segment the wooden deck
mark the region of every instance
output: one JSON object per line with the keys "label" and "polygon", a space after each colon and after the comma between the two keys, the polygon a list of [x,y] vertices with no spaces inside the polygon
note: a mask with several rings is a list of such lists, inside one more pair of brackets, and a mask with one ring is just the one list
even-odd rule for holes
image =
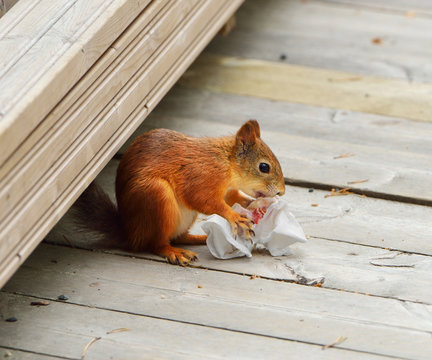
{"label": "wooden deck", "polygon": [[[215,136],[235,132],[244,121],[254,117],[260,122],[263,137],[280,159],[288,185],[285,197],[309,238],[308,243],[292,245],[293,255],[274,258],[264,251],[255,252],[251,259],[215,260],[205,247],[195,247],[200,259],[193,267],[181,268],[148,254],[130,254],[118,251],[95,251],[88,237],[74,233],[67,214],[0,292],[0,355],[10,359],[282,359],[432,359],[432,105],[432,2],[400,0],[247,0],[238,13],[237,29],[226,37],[217,37],[134,134],[162,126],[190,134]],[[99,175],[99,182],[113,195],[114,176],[118,160],[114,158]],[[352,188],[348,196],[328,196],[332,188]],[[58,295],[66,295],[68,300],[58,300]]]}

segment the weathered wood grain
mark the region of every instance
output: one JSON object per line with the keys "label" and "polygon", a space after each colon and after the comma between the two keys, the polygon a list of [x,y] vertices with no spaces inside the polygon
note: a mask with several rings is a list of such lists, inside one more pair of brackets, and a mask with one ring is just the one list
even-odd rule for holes
{"label": "weathered wood grain", "polygon": [[15,19],[3,19],[0,28],[0,49],[2,66],[0,70],[0,81],[8,73],[19,60],[22,57],[45,35],[62,16],[64,16],[78,0],[60,1],[41,0],[33,1],[24,0],[20,5],[21,9],[15,9],[11,17],[19,17],[20,22]]}
{"label": "weathered wood grain", "polygon": [[[339,111],[261,99],[210,93],[203,91],[176,88],[149,119],[139,128],[132,138],[145,131],[157,127],[166,127],[197,136],[211,136],[234,134],[243,122],[251,118],[258,119],[262,128],[264,141],[268,144],[279,158],[286,178],[295,183],[308,183],[343,188],[348,187],[364,191],[373,196],[398,199],[410,202],[430,205],[432,200],[432,190],[428,184],[432,181],[432,172],[430,156],[432,145],[429,140],[432,129],[432,123],[416,123],[412,125],[406,120],[358,113]],[[351,154],[351,157],[337,158],[342,154]],[[361,183],[348,183],[363,179],[369,180]],[[129,140],[119,152],[123,152],[131,140]]]}
{"label": "weathered wood grain", "polygon": [[137,14],[145,8],[150,0],[141,0],[132,2],[124,0],[96,1],[77,0],[60,19],[53,24],[50,28],[14,65],[2,78],[0,84],[0,90],[3,94],[0,100],[0,163],[4,162],[81,77],[107,49],[124,29],[133,21]]}
{"label": "weathered wood grain", "polygon": [[380,11],[386,10],[391,11],[397,11],[402,12],[406,16],[411,17],[428,15],[432,15],[432,3],[427,0],[412,0],[408,1],[404,0],[389,1],[385,0],[322,0],[325,2],[330,2],[345,5],[352,7],[358,8],[365,7],[373,9]]}
{"label": "weathered wood grain", "polygon": [[27,16],[29,16],[29,14],[33,9],[36,6],[43,0],[37,0],[31,1],[25,0],[27,1],[20,1],[13,7],[9,13],[9,15],[0,22],[0,37],[4,37],[6,33],[10,31],[13,27],[17,25]]}
{"label": "weathered wood grain", "polygon": [[[12,174],[18,175],[20,170],[33,159],[37,159],[42,156],[44,160],[45,170],[53,165],[50,156],[53,152],[41,152],[38,143],[43,143],[49,141],[43,137],[57,141],[55,147],[59,153],[63,152],[74,139],[60,137],[59,132],[67,125],[69,134],[75,131],[74,126],[86,126],[89,122],[82,119],[77,120],[83,112],[82,118],[90,118],[93,112],[100,113],[113,97],[134,73],[133,66],[138,67],[144,64],[165,38],[165,33],[172,24],[162,21],[161,18],[171,6],[161,1],[154,1],[141,13],[130,27],[118,38],[104,54],[68,93],[43,120],[38,126],[0,168],[0,179]],[[94,102],[95,94],[101,94],[103,99]],[[157,33],[149,34],[153,26]],[[109,83],[110,87],[104,87],[105,83]],[[125,70],[124,65],[131,68]],[[11,182],[10,177],[5,183]],[[138,54],[140,60],[135,59]]]}
{"label": "weathered wood grain", "polygon": [[[237,29],[226,39],[215,39],[208,48],[210,52],[232,56],[241,56],[249,58],[267,60],[318,68],[322,68],[359,74],[421,82],[432,82],[432,67],[429,60],[432,54],[430,34],[432,30],[431,17],[413,16],[406,16],[407,10],[416,11],[415,2],[401,0],[398,4],[393,1],[349,1],[349,5],[340,4],[324,1],[295,1],[277,0],[270,2],[263,0],[252,0],[245,3],[238,13]],[[391,8],[405,3],[405,10],[394,12],[379,11],[376,7],[363,7],[364,3],[378,4],[382,8]],[[431,5],[423,1],[425,8]],[[379,39],[378,43],[372,39]],[[285,58],[280,60],[282,54]]]}
{"label": "weathered wood grain", "polygon": [[[402,300],[431,304],[432,291],[429,286],[429,274],[432,267],[432,260],[430,256],[410,254],[397,251],[311,237],[306,244],[296,244],[291,247],[292,254],[288,256],[275,258],[270,256],[264,249],[254,253],[252,258],[237,258],[229,260],[219,260],[214,258],[205,246],[187,247],[198,254],[199,261],[194,264],[201,267],[239,274],[257,275],[268,278],[310,284],[322,283],[322,287],[366,294]],[[82,236],[78,238],[71,233],[60,230],[56,236],[52,235],[47,240],[51,242],[93,249],[95,246],[91,237]],[[162,260],[161,258],[145,253],[131,254],[115,250],[109,250],[115,254],[125,254],[146,259]],[[193,233],[202,233],[196,227]]]}
{"label": "weathered wood grain", "polygon": [[215,135],[225,135],[228,130],[224,126],[229,125],[240,127],[242,123],[250,119],[257,119],[261,125],[263,132],[274,132],[329,141],[350,143],[365,146],[381,147],[384,153],[388,150],[429,155],[432,151],[430,136],[432,129],[432,123],[415,122],[405,119],[352,111],[337,110],[315,106],[228,94],[216,93],[198,89],[176,86],[163,100],[142,126],[142,130],[138,130],[134,136],[138,135],[146,127],[169,127],[170,120],[173,127],[181,129],[179,123],[180,119],[185,121],[184,130],[199,136],[203,135],[198,124],[195,131],[192,121],[202,120],[220,123],[221,129]]}
{"label": "weathered wood grain", "polygon": [[[164,75],[159,83],[152,90],[149,94],[148,103],[147,105],[150,111],[154,109],[161,99],[165,96],[168,91],[177,81],[195,59],[217,33],[223,24],[225,24],[229,19],[226,14],[234,14],[243,2],[245,0],[237,0],[235,1],[228,1],[220,7],[218,13],[211,18],[207,18],[207,22],[203,21],[204,25],[201,32],[194,39],[186,50],[181,55],[179,59],[179,66],[172,68]],[[198,14],[195,15],[197,18]]]}
{"label": "weathered wood grain", "polygon": [[[63,356],[75,359],[79,359],[85,346],[95,337],[101,337],[87,349],[85,359],[106,359],[107,353],[114,358],[129,359],[143,358],[188,359],[214,358],[259,359],[266,358],[285,359],[299,353],[305,354],[309,359],[340,359],[347,357],[354,359],[382,359],[377,355],[358,353],[335,348],[322,351],[320,346],[295,342],[185,323],[170,321],[133,314],[62,303],[53,301],[49,306],[37,308],[28,305],[34,298],[2,293],[0,294],[2,314],[6,306],[8,313],[20,313],[21,320],[6,328],[2,322],[0,329],[1,343],[25,350],[29,349],[58,356]],[[130,331],[107,334],[107,332],[120,328],[130,329]],[[60,317],[62,321],[54,321]],[[32,323],[32,327],[24,325]]]}
{"label": "weathered wood grain", "polygon": [[[329,344],[341,335],[349,338],[339,348],[403,358],[426,359],[429,333],[432,329],[431,317],[419,318],[419,311],[428,312],[430,306],[405,303],[389,299],[379,299],[361,295],[260,279],[249,280],[249,277],[198,269],[177,267],[160,263],[52,246],[44,246],[29,259],[4,290],[54,300],[59,292],[69,294],[69,302],[81,305],[201,325],[257,335],[321,345]],[[35,273],[39,274],[38,279],[33,278]],[[405,342],[407,338],[411,339],[409,345]]]}
{"label": "weathered wood grain", "polygon": [[428,122],[432,120],[432,108],[429,102],[430,93],[432,89],[432,84],[410,83],[408,82],[368,76],[360,76],[356,74],[259,60],[213,55],[206,53],[201,56],[179,81],[180,85],[211,91],[265,98],[274,100],[301,103],[308,105],[323,106],[341,110],[351,110]]}

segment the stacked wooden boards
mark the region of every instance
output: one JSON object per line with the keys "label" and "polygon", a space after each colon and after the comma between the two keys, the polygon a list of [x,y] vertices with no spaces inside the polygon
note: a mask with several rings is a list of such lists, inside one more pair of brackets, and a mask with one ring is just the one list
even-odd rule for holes
{"label": "stacked wooden boards", "polygon": [[239,6],[242,1],[196,0],[172,1],[152,0],[70,0],[66,1],[38,0],[21,0],[0,20],[0,51],[2,64],[0,75],[0,286],[6,281],[118,149],[149,113],[181,74]]}

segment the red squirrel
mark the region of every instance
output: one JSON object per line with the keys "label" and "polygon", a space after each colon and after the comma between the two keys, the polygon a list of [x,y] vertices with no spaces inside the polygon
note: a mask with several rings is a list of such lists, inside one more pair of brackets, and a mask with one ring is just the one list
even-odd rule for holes
{"label": "red squirrel", "polygon": [[126,243],[128,249],[134,251],[148,251],[166,258],[171,263],[185,266],[198,258],[193,251],[178,248],[171,245],[184,244],[203,245],[206,241],[206,235],[191,235],[188,231],[199,213],[220,215],[230,223],[235,236],[241,227],[247,239],[253,235],[252,220],[234,211],[231,207],[236,202],[246,207],[252,200],[241,192],[254,198],[266,196],[271,197],[284,194],[285,190],[284,178],[279,162],[268,146],[261,140],[259,123],[252,119],[241,126],[236,135],[216,138],[205,137],[201,138],[191,137],[175,131],[164,129],[155,129],[138,136],[127,149],[120,162],[116,178],[116,195],[118,208],[113,204],[105,193],[93,183],[83,194],[78,201],[79,208],[85,210],[79,215],[85,221],[88,228],[117,238]]}

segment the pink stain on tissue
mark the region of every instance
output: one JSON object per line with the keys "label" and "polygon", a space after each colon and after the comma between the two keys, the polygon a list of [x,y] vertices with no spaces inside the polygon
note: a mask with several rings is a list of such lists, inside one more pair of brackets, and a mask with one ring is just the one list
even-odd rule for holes
{"label": "pink stain on tissue", "polygon": [[248,210],[251,211],[251,215],[252,219],[255,224],[258,224],[262,218],[263,218],[267,211],[269,206],[274,202],[277,201],[273,198],[260,198],[256,200],[255,200],[248,206]]}
{"label": "pink stain on tissue", "polygon": [[267,210],[267,208],[265,207],[261,208],[258,208],[254,210],[253,209],[252,215],[252,219],[255,224],[258,224],[259,222],[264,216]]}

